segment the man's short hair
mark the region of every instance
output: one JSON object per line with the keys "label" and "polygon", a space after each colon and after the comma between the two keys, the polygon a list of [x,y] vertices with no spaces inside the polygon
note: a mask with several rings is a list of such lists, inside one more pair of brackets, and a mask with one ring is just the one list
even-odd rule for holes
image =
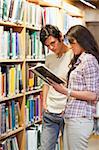
{"label": "man's short hair", "polygon": [[60,41],[61,34],[59,33],[61,33],[59,29],[58,28],[58,27],[51,25],[48,24],[42,28],[40,32],[40,42],[41,40],[42,44],[45,44],[45,40],[50,36],[54,36],[53,37],[58,39]]}

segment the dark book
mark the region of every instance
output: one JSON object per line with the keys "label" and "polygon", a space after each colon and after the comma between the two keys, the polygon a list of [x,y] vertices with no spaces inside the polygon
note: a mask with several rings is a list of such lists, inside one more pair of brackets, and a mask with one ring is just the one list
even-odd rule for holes
{"label": "dark book", "polygon": [[57,76],[49,69],[43,64],[38,64],[40,65],[37,65],[33,67],[29,68],[29,71],[31,71],[41,78],[42,79],[49,84],[51,83],[49,81],[48,78],[52,80],[57,83],[62,84],[60,83],[65,83],[65,81]]}

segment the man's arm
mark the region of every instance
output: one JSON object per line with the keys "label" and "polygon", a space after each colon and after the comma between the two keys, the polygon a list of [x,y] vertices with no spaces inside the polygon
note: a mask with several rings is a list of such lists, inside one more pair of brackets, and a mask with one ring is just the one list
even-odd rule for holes
{"label": "man's arm", "polygon": [[45,84],[43,86],[43,109],[46,110],[47,110],[47,108],[46,101],[49,88],[49,85]]}

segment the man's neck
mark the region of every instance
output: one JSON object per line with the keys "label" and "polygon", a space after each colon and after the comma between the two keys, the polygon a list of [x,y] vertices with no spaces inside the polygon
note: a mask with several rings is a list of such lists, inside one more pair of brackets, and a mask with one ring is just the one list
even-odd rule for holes
{"label": "man's neck", "polygon": [[59,58],[64,55],[64,52],[65,54],[68,50],[68,48],[63,42],[62,48],[63,49],[61,49],[59,54],[57,54],[58,59]]}

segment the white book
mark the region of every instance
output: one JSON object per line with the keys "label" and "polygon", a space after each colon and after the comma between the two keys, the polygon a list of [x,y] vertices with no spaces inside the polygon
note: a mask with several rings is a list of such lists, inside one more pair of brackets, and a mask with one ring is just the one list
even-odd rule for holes
{"label": "white book", "polygon": [[19,17],[18,22],[18,23],[22,24],[24,20],[24,13],[26,4],[27,3],[23,0],[20,1],[21,5],[20,11],[21,10]]}
{"label": "white book", "polygon": [[15,149],[15,150],[19,150],[17,138],[15,137],[13,138],[13,142]]}
{"label": "white book", "polygon": [[32,12],[32,17],[30,13],[30,15],[32,23],[32,26],[35,26],[36,20],[36,4],[32,3],[31,2]]}
{"label": "white book", "polygon": [[14,4],[12,14],[12,20],[11,18],[12,22],[16,22],[17,20],[18,7],[19,3],[20,0],[14,0]]}
{"label": "white book", "polygon": [[9,35],[8,31],[4,31],[3,36],[3,43],[4,41],[3,48],[3,54],[2,52],[3,56],[1,56],[5,59],[9,58],[8,57],[8,49],[9,51],[8,42],[8,33]]}
{"label": "white book", "polygon": [[32,130],[27,130],[27,150],[37,150],[37,130],[35,129],[30,129]]}
{"label": "white book", "polygon": [[7,21],[9,18],[9,12],[10,10],[11,0],[7,0]]}
{"label": "white book", "polygon": [[0,26],[0,58],[3,59],[3,55],[4,45],[4,32],[3,34],[4,30],[4,26]]}
{"label": "white book", "polygon": [[0,0],[0,21],[2,21],[3,11],[3,0]]}
{"label": "white book", "polygon": [[41,28],[41,20],[42,22],[41,18],[42,20],[41,16],[41,12],[42,10],[40,6],[38,5],[36,5],[35,10],[36,8],[35,12],[36,16],[34,17],[36,17],[35,21],[35,25],[37,28]]}

